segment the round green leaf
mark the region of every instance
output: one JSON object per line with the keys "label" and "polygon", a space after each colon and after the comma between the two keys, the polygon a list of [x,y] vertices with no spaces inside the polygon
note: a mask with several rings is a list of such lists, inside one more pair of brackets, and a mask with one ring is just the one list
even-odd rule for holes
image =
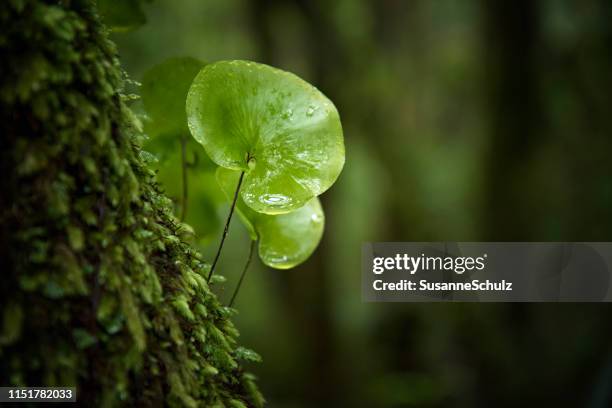
{"label": "round green leaf", "polygon": [[144,74],[142,83],[141,94],[144,107],[149,119],[145,124],[147,133],[153,136],[164,134],[174,136],[188,134],[187,121],[185,110],[185,102],[190,85],[197,74],[205,64],[197,59],[186,57],[171,58],[153,67]]}
{"label": "round green leaf", "polygon": [[[321,239],[324,228],[324,215],[319,199],[314,197],[301,207],[293,212],[275,215],[270,215],[254,211],[246,205],[240,197],[235,209],[246,227],[253,240],[259,239],[258,252],[263,263],[273,268],[280,269],[289,269],[303,262],[313,253]],[[217,180],[228,199],[232,201],[241,171],[230,170],[220,167],[217,170]]]}
{"label": "round green leaf", "polygon": [[344,164],[344,147],[342,129],[338,112],[332,102],[314,87],[293,74],[266,65],[243,61],[223,61],[205,66],[196,77],[189,91],[186,104],[189,129],[196,140],[201,143],[212,160],[221,167],[246,171],[241,190],[241,195],[245,203],[255,211],[270,214],[278,214],[293,211],[326,190],[335,182]]}

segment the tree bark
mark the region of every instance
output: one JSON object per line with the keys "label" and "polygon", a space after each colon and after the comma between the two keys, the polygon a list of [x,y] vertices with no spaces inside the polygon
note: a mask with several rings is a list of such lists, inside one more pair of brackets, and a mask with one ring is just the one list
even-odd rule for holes
{"label": "tree bark", "polygon": [[209,266],[185,240],[187,228],[174,217],[170,200],[160,193],[151,171],[141,157],[141,125],[121,100],[122,74],[114,50],[90,0],[6,0],[0,7],[0,235],[0,379],[3,386],[77,386],[77,400],[90,406],[140,405],[145,406],[259,406],[264,403],[251,377],[240,365],[253,355],[236,344],[237,331],[231,323],[228,310],[221,306],[204,279]]}

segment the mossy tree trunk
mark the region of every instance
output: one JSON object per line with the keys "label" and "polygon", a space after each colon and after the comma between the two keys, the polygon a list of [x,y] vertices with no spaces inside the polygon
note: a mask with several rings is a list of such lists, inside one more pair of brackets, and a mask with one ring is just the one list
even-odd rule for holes
{"label": "mossy tree trunk", "polygon": [[253,353],[236,345],[237,332],[230,321],[229,310],[221,306],[203,278],[209,266],[184,239],[189,230],[174,217],[170,201],[159,192],[153,174],[141,157],[139,124],[121,100],[122,80],[114,46],[108,39],[90,0],[5,0],[0,7],[0,272],[0,385],[57,386],[78,386],[78,400],[90,406],[140,405],[147,406],[260,406],[263,401],[250,375],[242,371],[241,362],[252,358]]}

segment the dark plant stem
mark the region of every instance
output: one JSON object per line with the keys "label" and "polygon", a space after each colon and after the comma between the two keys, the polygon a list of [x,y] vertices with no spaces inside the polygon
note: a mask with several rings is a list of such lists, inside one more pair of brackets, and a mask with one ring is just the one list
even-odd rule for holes
{"label": "dark plant stem", "polygon": [[185,136],[181,136],[180,140],[181,144],[181,156],[182,178],[182,190],[181,213],[180,220],[182,223],[185,219],[187,214],[188,198],[188,177],[187,173],[188,169],[188,165],[186,155],[186,143],[187,141]]}
{"label": "dark plant stem", "polygon": [[249,267],[251,262],[254,251],[255,246],[257,242],[256,240],[251,240],[251,242],[248,257],[237,285],[234,292],[228,305],[228,307],[232,307],[232,306],[239,291],[244,278]]}
{"label": "dark plant stem", "polygon": [[232,217],[236,204],[241,185],[243,180],[244,175],[244,171],[242,171],[235,191],[233,199],[227,219],[225,225],[222,237],[217,251],[210,270],[209,274],[207,278],[207,282],[209,282],[213,274],[221,253],[226,237],[228,233],[230,224]]}

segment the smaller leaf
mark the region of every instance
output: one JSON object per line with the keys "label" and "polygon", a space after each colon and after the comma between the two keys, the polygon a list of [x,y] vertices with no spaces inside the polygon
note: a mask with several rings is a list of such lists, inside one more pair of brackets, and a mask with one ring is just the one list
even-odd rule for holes
{"label": "smaller leaf", "polygon": [[145,125],[147,134],[154,136],[166,134],[175,137],[181,135],[188,135],[187,120],[185,108],[185,102],[189,88],[194,78],[205,64],[197,59],[185,57],[170,58],[148,70],[143,76],[141,94],[145,110],[149,118]]}
{"label": "smaller leaf", "polygon": [[[250,235],[253,240],[259,239],[258,254],[263,263],[273,268],[280,269],[288,269],[294,267],[303,262],[313,253],[321,239],[324,228],[324,214],[318,197],[313,198],[302,207],[292,212],[276,215],[270,215],[256,212],[246,205],[240,196],[235,207],[239,216],[245,225]],[[218,182],[228,199],[232,201],[240,175],[240,171],[231,170],[219,167],[216,174]]]}

